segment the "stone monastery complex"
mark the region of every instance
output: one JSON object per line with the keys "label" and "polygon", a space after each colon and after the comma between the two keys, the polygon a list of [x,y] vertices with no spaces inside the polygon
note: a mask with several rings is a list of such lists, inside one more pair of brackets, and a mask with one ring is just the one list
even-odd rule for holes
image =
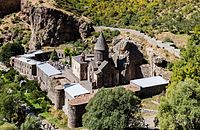
{"label": "stone monastery complex", "polygon": [[[94,54],[82,54],[71,58],[71,65],[69,66],[49,61],[49,56],[52,52],[45,52],[40,50],[27,54],[16,56],[11,58],[10,63],[13,68],[18,71],[23,75],[32,80],[37,80],[42,90],[47,92],[47,95],[51,100],[54,104],[56,109],[61,109],[65,112],[68,117],[68,125],[73,128],[78,127],[82,125],[82,116],[85,112],[85,107],[89,101],[95,94],[98,90],[98,89],[103,87],[108,88],[117,86],[122,87],[128,90],[134,91],[138,96],[142,98],[152,96],[160,93],[165,90],[165,86],[168,84],[167,77],[164,72],[163,68],[159,66],[161,66],[163,62],[162,58],[154,54],[151,49],[147,49],[146,53],[148,53],[150,63],[146,63],[143,57],[144,57],[136,43],[126,39],[124,39],[114,44],[112,48],[109,48],[104,37],[102,33],[101,33],[94,47]],[[59,58],[66,58],[63,51],[56,50],[57,54]]]}

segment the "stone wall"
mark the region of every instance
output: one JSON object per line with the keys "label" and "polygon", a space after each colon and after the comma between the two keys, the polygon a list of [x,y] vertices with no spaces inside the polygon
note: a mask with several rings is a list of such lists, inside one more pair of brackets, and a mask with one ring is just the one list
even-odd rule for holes
{"label": "stone wall", "polygon": [[84,61],[81,61],[81,57],[82,58],[79,54],[79,56],[75,56],[71,58],[72,71],[75,76],[80,80],[87,80],[87,75],[88,71],[87,73],[88,67],[88,63]]}
{"label": "stone wall", "polygon": [[64,104],[65,100],[64,102],[65,98],[65,95],[63,87],[62,89],[62,85],[60,85],[61,87],[58,87],[58,85],[55,89],[55,109],[62,109],[62,108],[65,103]]}
{"label": "stone wall", "polygon": [[80,72],[81,68],[81,64],[75,60],[75,57],[73,57],[71,58],[72,72],[73,74],[80,79],[81,74],[81,70]]}
{"label": "stone wall", "polygon": [[20,11],[20,4],[21,0],[0,0],[0,18],[3,18],[4,16],[9,14],[12,13]]}
{"label": "stone wall", "polygon": [[86,112],[85,108],[87,104],[85,104],[77,105],[73,106],[69,104],[68,109],[68,126],[71,128],[81,127],[82,125],[82,117],[85,112]]}
{"label": "stone wall", "polygon": [[148,46],[155,46],[161,49],[163,49],[175,56],[179,58],[180,58],[180,49],[178,49],[172,44],[174,43],[164,43],[161,41],[151,37],[142,32],[131,29],[115,28],[111,27],[99,26],[94,28],[96,29],[94,30],[100,31],[98,30],[106,29],[110,29],[111,31],[115,30],[119,30],[121,32],[128,33],[129,35],[134,37],[136,39],[133,39],[139,43],[139,44],[143,44],[141,43],[139,42],[142,42],[148,44]]}
{"label": "stone wall", "polygon": [[167,63],[166,64],[165,66],[160,65],[164,62],[167,62],[165,58],[162,57],[156,54],[156,53],[153,49],[149,48],[145,49],[147,50],[147,55],[149,56],[148,59],[150,63],[148,64],[150,65],[149,70],[150,74],[148,75],[153,76],[160,76],[164,78],[165,79],[169,80],[171,75],[171,72],[166,69]]}
{"label": "stone wall", "polygon": [[141,98],[148,98],[156,95],[161,93],[165,91],[166,88],[164,88],[168,85],[159,85],[157,86],[148,87],[144,88],[141,88],[141,91],[140,91],[138,96]]}
{"label": "stone wall", "polygon": [[21,57],[21,60],[15,57],[12,57],[11,60],[11,66],[16,70],[22,75],[24,75],[29,79],[33,80],[36,75],[37,71],[36,66],[36,64],[28,63],[33,61],[30,59],[26,59],[26,61],[23,60],[25,59]]}
{"label": "stone wall", "polygon": [[151,77],[152,76],[151,73],[151,68],[150,64],[142,64],[144,65],[136,66],[136,75],[137,73],[136,78],[142,78]]}

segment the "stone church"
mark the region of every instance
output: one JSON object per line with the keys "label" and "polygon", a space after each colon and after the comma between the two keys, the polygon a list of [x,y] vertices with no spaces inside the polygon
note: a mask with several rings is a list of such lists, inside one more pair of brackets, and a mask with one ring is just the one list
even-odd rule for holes
{"label": "stone church", "polygon": [[95,45],[94,50],[94,60],[90,62],[89,61],[88,68],[88,79],[96,88],[105,87],[110,87],[115,86],[119,84],[119,73],[113,62],[112,58],[109,57],[109,48],[104,37],[102,33],[101,33]]}
{"label": "stone church", "polygon": [[140,59],[143,59],[142,55],[139,55],[139,58],[133,55],[137,55],[139,54],[133,54],[135,53],[133,48],[132,45],[125,41],[122,42],[115,45],[114,46],[113,48],[109,49],[109,48],[104,37],[103,33],[101,33],[95,45],[94,50],[94,54],[92,55],[90,54],[86,55],[84,54],[77,56],[72,57],[72,71],[75,76],[79,78],[80,81],[85,80],[89,81],[92,85],[92,89],[95,89],[103,87],[111,87],[123,84],[126,84],[130,82],[130,80],[135,78],[136,69],[135,69],[137,64],[142,64],[142,60]]}

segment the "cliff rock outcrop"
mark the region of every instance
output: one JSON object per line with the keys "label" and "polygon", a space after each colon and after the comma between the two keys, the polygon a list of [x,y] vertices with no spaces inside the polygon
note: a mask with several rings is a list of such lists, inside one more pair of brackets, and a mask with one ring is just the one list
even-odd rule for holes
{"label": "cliff rock outcrop", "polygon": [[123,84],[129,83],[130,80],[136,78],[136,70],[137,66],[141,65],[143,62],[143,54],[139,51],[137,46],[132,42],[128,40],[125,39],[118,42],[113,48],[113,53],[114,51],[113,57],[115,64],[115,66],[119,68],[120,74],[120,82]]}
{"label": "cliff rock outcrop", "polygon": [[90,22],[85,21],[82,19],[71,14],[68,14],[57,9],[40,6],[39,7],[31,5],[29,2],[23,2],[22,14],[21,15],[25,21],[29,24],[32,32],[31,37],[29,44],[29,49],[32,50],[40,49],[43,46],[49,45],[51,46],[55,46],[63,43],[67,41],[70,41],[75,40],[80,38],[84,38],[90,35],[91,31],[93,31],[94,30]]}
{"label": "cliff rock outcrop", "polygon": [[20,11],[20,4],[21,0],[0,0],[0,18],[2,18],[6,15],[10,14],[11,13]]}

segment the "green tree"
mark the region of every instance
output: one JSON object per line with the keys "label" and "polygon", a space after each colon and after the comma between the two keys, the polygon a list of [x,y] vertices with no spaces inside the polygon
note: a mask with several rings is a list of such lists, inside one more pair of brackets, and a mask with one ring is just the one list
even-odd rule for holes
{"label": "green tree", "polygon": [[23,122],[24,120],[25,115],[22,109],[21,104],[22,106],[21,94],[15,93],[17,94],[11,94],[14,93],[12,89],[7,89],[7,92],[1,93],[0,99],[1,97],[0,104],[0,117],[6,121],[6,122],[19,124]]}
{"label": "green tree", "polygon": [[20,126],[20,130],[41,130],[40,125],[41,127],[41,123],[38,118],[32,115],[28,115],[26,118],[25,122]]}
{"label": "green tree", "polygon": [[172,82],[176,82],[183,81],[187,78],[191,78],[200,83],[200,35],[192,35],[186,48],[187,49],[185,49],[181,51],[181,55],[182,57],[180,61],[176,62],[172,68],[173,73],[171,79]]}
{"label": "green tree", "polygon": [[182,81],[177,84],[173,85],[169,88],[167,90],[166,96],[161,99],[161,102],[159,108],[159,112],[158,116],[160,128],[164,130],[168,130],[166,129],[173,130],[199,130],[200,128],[200,84],[190,79],[191,80],[187,79],[184,81]]}
{"label": "green tree", "polygon": [[22,104],[24,104],[23,97],[23,92],[21,92],[17,90],[19,87],[18,83],[5,83],[7,84],[3,84],[0,88],[0,107],[0,119],[4,119],[2,120],[9,123],[16,123],[14,124],[19,125],[24,122],[26,114],[25,113],[22,108]]}
{"label": "green tree", "polygon": [[143,121],[140,115],[140,99],[134,95],[134,93],[130,91],[127,91],[123,88],[117,88],[113,89],[102,89],[98,91],[94,98],[90,100],[90,101],[86,107],[86,112],[83,117],[83,126],[91,130],[123,130],[124,128],[131,127],[135,127],[143,125]]}
{"label": "green tree", "polygon": [[1,47],[0,56],[0,61],[2,62],[8,66],[9,66],[9,61],[11,56],[14,56],[24,54],[24,47],[19,43],[17,42],[13,42],[15,43],[9,43]]}
{"label": "green tree", "polygon": [[54,61],[58,61],[59,59],[57,55],[57,52],[55,50],[51,53],[50,58],[50,60]]}
{"label": "green tree", "polygon": [[71,54],[71,49],[67,47],[64,49],[64,52],[65,56],[70,56]]}
{"label": "green tree", "polygon": [[12,68],[3,76],[6,78],[6,79],[12,82],[14,81],[15,77],[18,73],[17,71]]}

